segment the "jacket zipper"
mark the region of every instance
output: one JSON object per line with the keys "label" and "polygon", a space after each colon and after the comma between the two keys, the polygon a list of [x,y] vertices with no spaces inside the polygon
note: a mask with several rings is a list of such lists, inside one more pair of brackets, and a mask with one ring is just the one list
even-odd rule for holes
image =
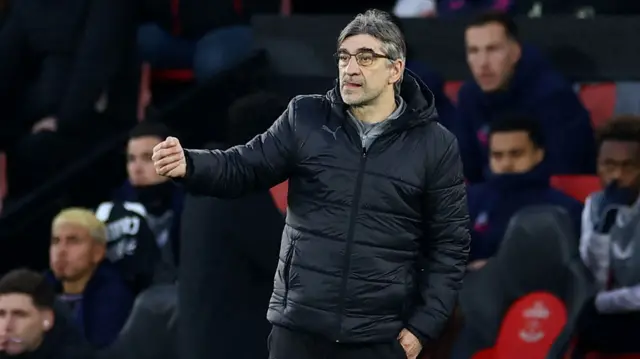
{"label": "jacket zipper", "polygon": [[340,342],[340,338],[342,337],[342,323],[344,315],[345,299],[347,290],[348,278],[350,271],[351,255],[357,215],[362,189],[362,184],[364,175],[364,171],[367,158],[367,151],[363,138],[362,143],[362,150],[360,160],[360,166],[356,182],[355,191],[350,217],[349,229],[346,246],[343,268],[342,284],[340,292],[340,302],[338,314],[337,329],[337,335],[336,342]]}

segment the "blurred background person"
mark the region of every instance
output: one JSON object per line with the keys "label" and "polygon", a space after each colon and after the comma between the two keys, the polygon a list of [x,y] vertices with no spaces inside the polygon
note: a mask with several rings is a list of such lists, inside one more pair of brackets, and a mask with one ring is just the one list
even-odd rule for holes
{"label": "blurred background person", "polygon": [[8,272],[0,281],[0,358],[47,359],[89,359],[93,357],[92,350],[79,333],[54,305],[55,295],[52,289],[41,274],[24,269]]}
{"label": "blurred background person", "polygon": [[[273,285],[273,277],[277,264],[284,219],[268,189],[233,200],[228,200],[206,197],[187,196],[183,218],[185,225],[183,231],[185,251],[180,271],[182,279],[180,285],[182,308],[181,317],[183,348],[183,359],[213,357],[245,359],[266,359],[268,355],[266,341],[272,327],[265,317]],[[246,143],[269,128],[286,109],[287,101],[273,93],[259,92],[240,99],[232,105],[229,111],[229,147]],[[206,286],[213,277],[217,278],[215,287]],[[229,277],[219,273],[234,273]]]}
{"label": "blurred background person", "polygon": [[157,245],[160,249],[162,261],[166,264],[167,269],[178,267],[179,255],[179,243],[180,227],[184,196],[182,188],[166,178],[156,174],[151,157],[154,147],[172,134],[171,130],[163,123],[143,121],[130,131],[126,149],[126,168],[128,179],[121,187],[116,190],[113,196],[113,201],[141,203],[144,208],[146,220],[155,238]]}
{"label": "blurred background person", "polygon": [[251,15],[243,0],[183,0],[171,1],[141,0],[143,16],[146,22],[138,30],[138,44],[142,60],[149,63],[153,69],[193,69],[197,81],[202,82],[248,58],[254,52],[253,41],[253,31],[249,23]]}
{"label": "blurred background person", "polygon": [[133,304],[134,297],[121,274],[105,259],[107,232],[105,225],[97,219],[91,210],[78,208],[70,208],[60,212],[52,222],[52,235],[50,249],[50,271],[47,278],[53,284],[59,299],[69,307],[77,325],[88,341],[96,348],[104,347],[113,342],[124,325]]}
{"label": "blurred background person", "polygon": [[580,241],[580,253],[583,260],[594,276],[598,294],[583,315],[578,332],[578,342],[574,358],[582,358],[589,350],[610,353],[640,353],[640,343],[637,338],[640,333],[640,252],[636,249],[640,247],[640,203],[638,199],[640,192],[640,116],[621,116],[612,119],[598,131],[598,173],[604,189],[591,194],[587,199],[582,218],[582,233]]}
{"label": "blurred background person", "polygon": [[469,270],[477,270],[483,267],[488,259],[497,253],[512,216],[522,209],[533,205],[554,205],[565,209],[573,219],[575,232],[579,233],[582,208],[582,203],[557,190],[550,187],[550,174],[544,161],[546,155],[544,137],[539,123],[534,119],[524,116],[511,116],[491,122],[489,133],[489,170],[486,182],[468,186],[468,199],[472,228],[471,233],[472,237]]}
{"label": "blurred background person", "polygon": [[480,182],[484,180],[484,172],[488,164],[488,133],[490,125],[495,119],[511,114],[526,114],[537,120],[545,137],[547,154],[545,161],[551,174],[578,174],[594,172],[593,159],[595,155],[594,136],[589,114],[581,103],[569,82],[557,72],[538,50],[521,44],[516,23],[506,14],[497,12],[481,14],[466,27],[465,40],[467,60],[474,79],[465,82],[459,92],[457,117],[455,121],[456,132],[460,145],[467,181]]}
{"label": "blurred background person", "polygon": [[[127,0],[64,0],[54,4],[37,0],[19,0],[11,3],[11,9],[0,35],[0,105],[3,110],[3,120],[0,124],[0,149],[8,152],[10,171],[10,195],[14,198],[21,197],[89,149],[93,148],[104,138],[130,126],[136,117],[136,85],[137,81],[135,62],[135,3]],[[105,178],[114,177],[111,173],[105,172]]]}

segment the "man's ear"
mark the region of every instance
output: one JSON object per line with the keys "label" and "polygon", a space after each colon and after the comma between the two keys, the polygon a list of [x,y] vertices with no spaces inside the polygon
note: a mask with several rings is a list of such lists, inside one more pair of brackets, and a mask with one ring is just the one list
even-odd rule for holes
{"label": "man's ear", "polygon": [[512,64],[514,65],[521,59],[522,55],[522,46],[519,42],[515,41],[514,40],[511,44],[512,47],[511,52],[511,56]]}
{"label": "man's ear", "polygon": [[55,317],[54,313],[52,309],[46,309],[42,311],[42,320],[43,318],[42,325],[43,331],[47,332],[53,328],[54,324]]}
{"label": "man's ear", "polygon": [[544,148],[538,148],[536,151],[536,159],[540,164],[544,159],[545,155],[545,151]]}
{"label": "man's ear", "polygon": [[405,68],[405,64],[404,60],[399,59],[392,62],[390,67],[391,75],[389,79],[389,84],[394,84],[398,82],[402,77],[404,73]]}

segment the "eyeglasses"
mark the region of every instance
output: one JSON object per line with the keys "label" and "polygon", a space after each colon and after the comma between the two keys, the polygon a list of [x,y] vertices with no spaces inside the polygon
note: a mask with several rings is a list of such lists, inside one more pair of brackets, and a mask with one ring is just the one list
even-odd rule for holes
{"label": "eyeglasses", "polygon": [[378,54],[372,51],[361,51],[354,54],[349,53],[345,51],[342,51],[335,54],[334,56],[337,62],[339,67],[345,67],[349,64],[351,57],[355,57],[356,61],[359,66],[366,67],[372,65],[376,59],[380,58],[391,59],[390,57],[386,55]]}

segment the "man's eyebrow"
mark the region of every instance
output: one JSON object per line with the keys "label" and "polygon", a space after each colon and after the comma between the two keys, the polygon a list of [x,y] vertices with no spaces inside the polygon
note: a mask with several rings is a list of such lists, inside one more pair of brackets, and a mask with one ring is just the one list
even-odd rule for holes
{"label": "man's eyebrow", "polygon": [[[361,47],[356,50],[356,53],[361,52],[376,52],[374,49],[366,47]],[[341,47],[341,48],[338,49],[338,52],[348,52],[346,49]]]}

